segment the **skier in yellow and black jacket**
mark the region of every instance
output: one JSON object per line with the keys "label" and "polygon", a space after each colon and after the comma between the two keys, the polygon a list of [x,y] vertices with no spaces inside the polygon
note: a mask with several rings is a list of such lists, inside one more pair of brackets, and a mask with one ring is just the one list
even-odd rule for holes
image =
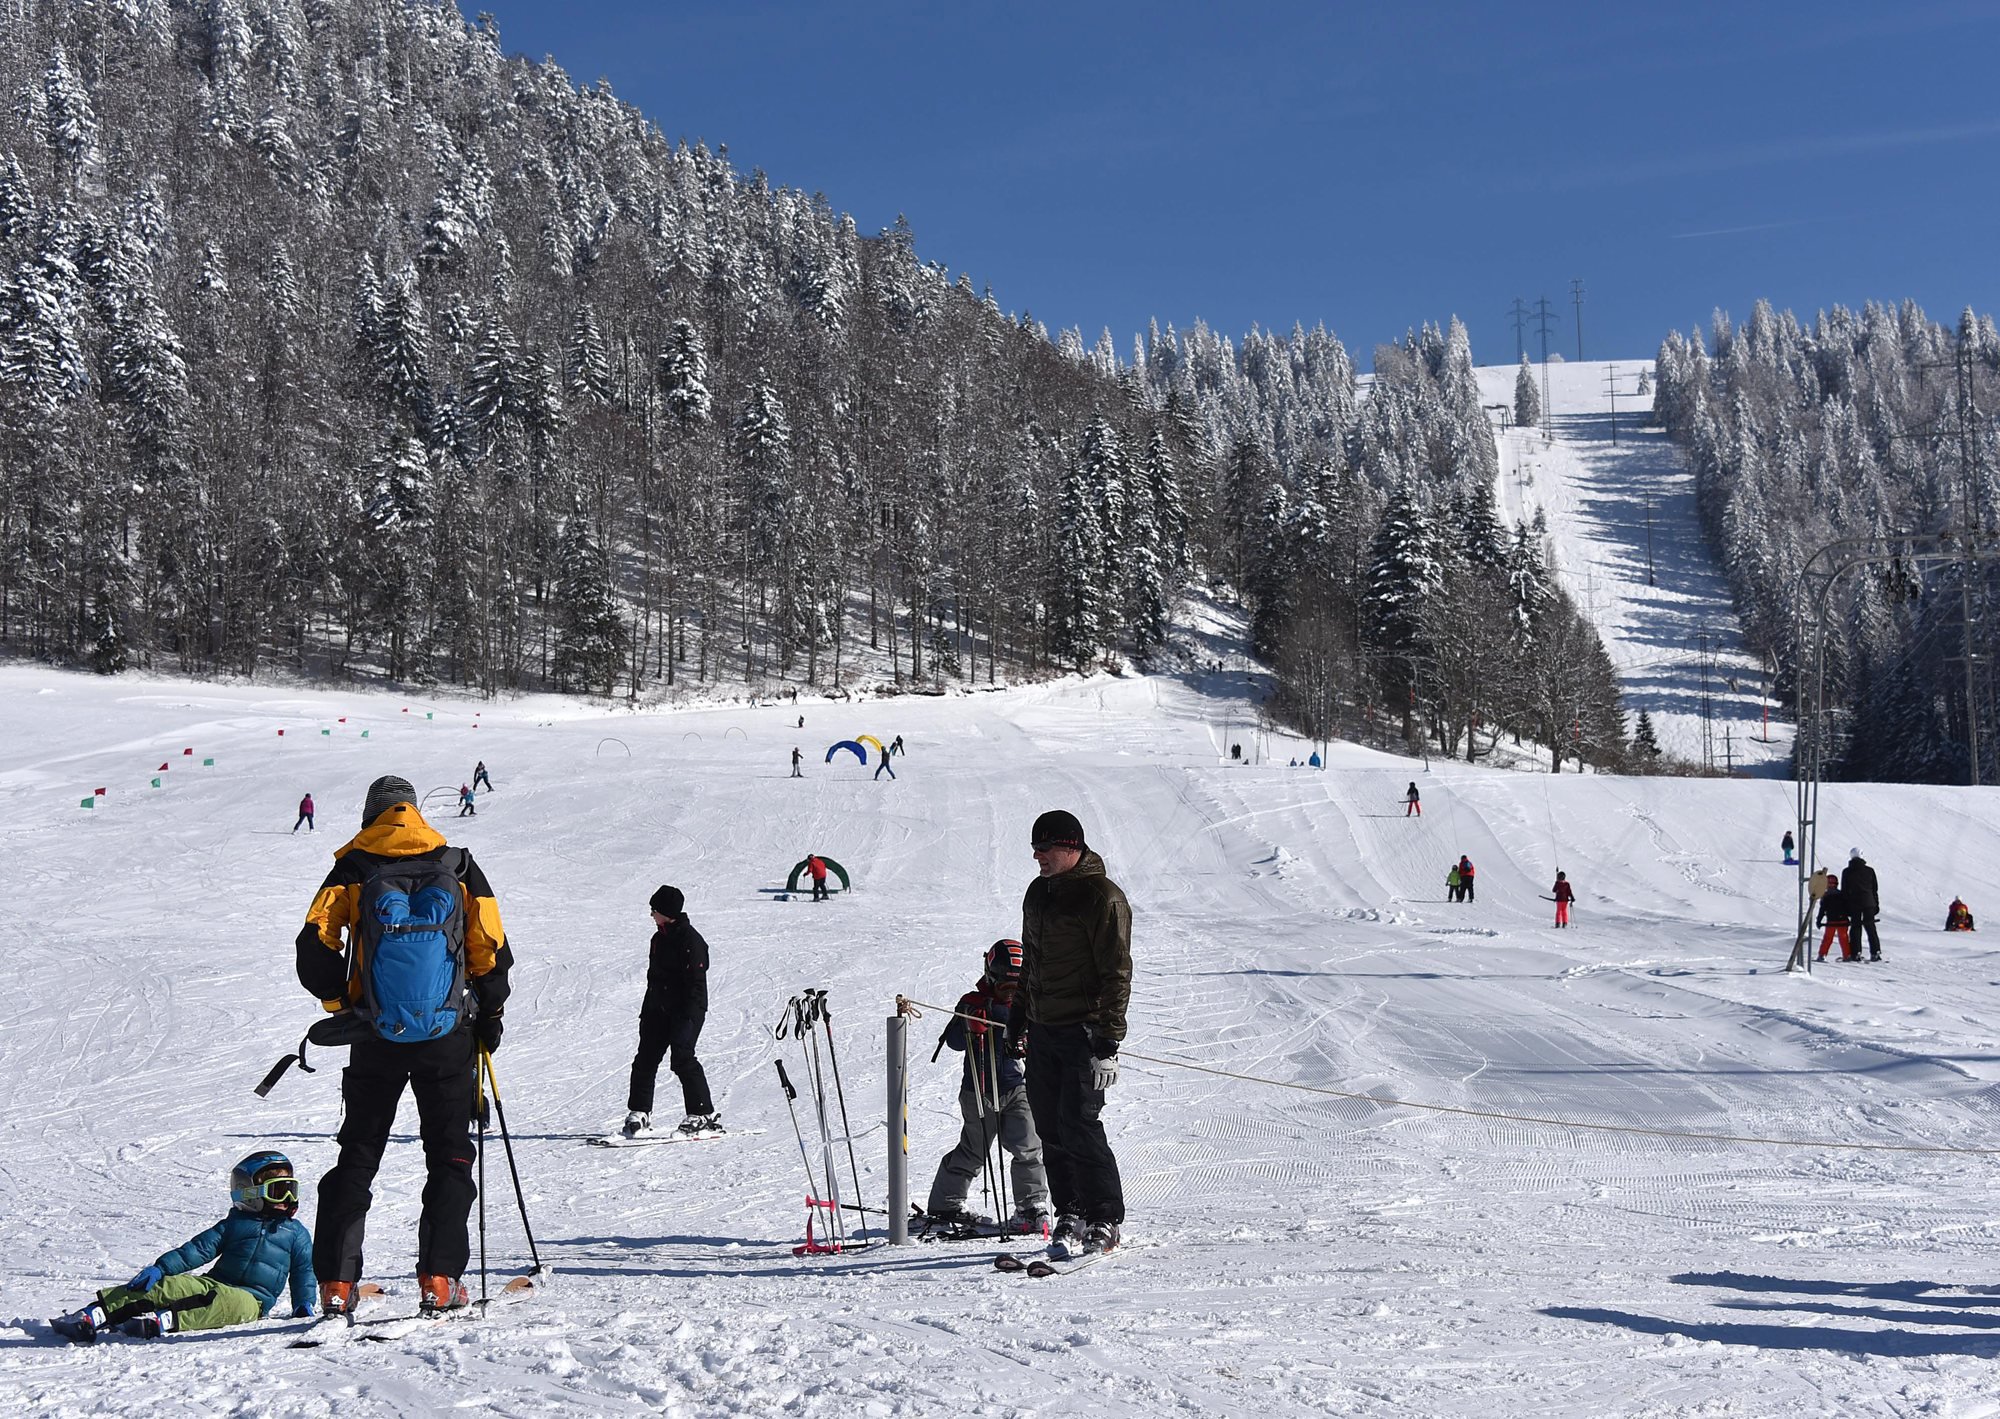
{"label": "skier in yellow and black jacket", "polygon": [[343,1118],[338,1163],[320,1182],[313,1264],[325,1312],[351,1310],[361,1276],[363,1239],[373,1182],[406,1085],[416,1098],[427,1170],[416,1260],[424,1307],[441,1310],[469,1303],[461,1278],[469,1259],[468,1217],[476,1195],[473,1174],[475,1152],[469,1129],[478,1066],[476,1047],[498,1049],[512,957],[491,887],[470,855],[454,849],[420,816],[409,781],[388,775],[370,784],[359,834],[335,852],[336,862],[315,896],[296,944],[299,980],[330,1012],[363,1004],[365,962],[361,903],[368,878],[389,863],[453,862],[463,915],[465,997],[454,1003],[458,1018],[447,1034],[404,1041],[371,1035],[354,1042],[342,1084]]}

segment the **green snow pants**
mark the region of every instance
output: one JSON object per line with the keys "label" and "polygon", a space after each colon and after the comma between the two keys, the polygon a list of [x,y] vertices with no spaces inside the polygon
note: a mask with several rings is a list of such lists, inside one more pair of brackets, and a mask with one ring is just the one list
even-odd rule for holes
{"label": "green snow pants", "polygon": [[141,1291],[125,1286],[108,1287],[98,1293],[98,1301],[105,1309],[109,1325],[116,1325],[124,1320],[163,1309],[176,1312],[176,1329],[186,1331],[208,1330],[260,1320],[264,1312],[259,1298],[246,1290],[220,1283],[205,1275],[186,1273],[166,1277],[149,1290]]}

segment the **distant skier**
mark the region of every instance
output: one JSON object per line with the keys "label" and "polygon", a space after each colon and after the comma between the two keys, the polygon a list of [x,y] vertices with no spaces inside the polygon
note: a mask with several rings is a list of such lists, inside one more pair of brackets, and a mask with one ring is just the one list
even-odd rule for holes
{"label": "distant skier", "polygon": [[[1022,943],[1009,939],[995,942],[985,955],[983,975],[973,989],[961,997],[943,1033],[943,1044],[965,1054],[959,1098],[963,1129],[956,1145],[941,1162],[930,1189],[926,1213],[944,1223],[974,1224],[984,1220],[967,1211],[966,1202],[997,1138],[1009,1159],[1014,1202],[1011,1230],[1028,1234],[1041,1234],[1050,1216],[1049,1187],[1040,1140],[1029,1104],[1021,1057],[1009,1045],[1008,1027],[1022,968]],[[1011,1041],[1024,1046],[1025,1037],[1015,1034]]]}
{"label": "distant skier", "polygon": [[802,756],[800,749],[795,745],[791,752],[791,778],[803,778],[801,766]]}
{"label": "distant skier", "polygon": [[1029,1099],[1044,1155],[1057,1222],[1054,1240],[1088,1251],[1108,1251],[1118,1246],[1125,1210],[1121,1176],[1101,1120],[1106,1091],[1117,1083],[1119,1043],[1125,1038],[1131,978],[1131,910],[1124,893],[1107,875],[1101,857],[1089,849],[1075,815],[1054,809],[1036,818],[1030,840],[1040,874],[1029,884],[1023,900],[1023,1009],[1009,1016],[1009,1045],[1026,1032]]}
{"label": "distant skier", "polygon": [[828,868],[825,860],[817,854],[809,854],[807,861],[808,872],[812,883],[812,901],[828,900],[830,895],[827,884]]}
{"label": "distant skier", "polygon": [[624,1134],[631,1138],[650,1131],[657,1073],[663,1058],[681,1083],[685,1115],[677,1130],[688,1135],[719,1132],[723,1127],[714,1107],[705,1072],[695,1053],[708,1005],[709,946],[684,913],[684,894],[674,886],[662,885],[648,902],[657,929],[651,939],[637,1050],[631,1068]]}
{"label": "distant skier", "polygon": [[1462,900],[1466,902],[1475,901],[1475,869],[1469,857],[1461,855],[1458,865],[1461,882]]}
{"label": "distant skier", "polygon": [[482,759],[476,763],[471,787],[477,790],[491,791],[493,787],[486,767]]}
{"label": "distant skier", "polygon": [[[88,1344],[113,1325],[140,1339],[245,1324],[261,1319],[274,1306],[279,1289],[288,1284],[295,1318],[314,1315],[314,1279],[311,1237],[296,1219],[300,1197],[299,1182],[287,1157],[272,1150],[260,1150],[239,1161],[231,1175],[231,1209],[221,1221],[144,1267],[125,1284],[98,1291],[95,1301],[51,1321],[51,1328],[67,1339]],[[212,1261],[216,1263],[205,1275],[192,1274]]]}
{"label": "distant skier", "polygon": [[1967,904],[1955,896],[1948,908],[1947,917],[1943,929],[1948,932],[1972,932],[1976,930],[1973,917]]}
{"label": "distant skier", "polygon": [[458,800],[460,807],[459,817],[476,816],[476,795],[473,789],[469,786],[462,784]]}
{"label": "distant skier", "polygon": [[894,782],[896,776],[891,766],[888,754],[884,752],[881,757],[873,777],[877,780],[886,772]]}
{"label": "distant skier", "polygon": [[1459,865],[1455,862],[1450,865],[1446,880],[1449,902],[1456,903],[1462,901],[1462,883]]}
{"label": "distant skier", "polygon": [[1841,949],[1841,961],[1854,961],[1859,959],[1858,952],[1850,945],[1849,931],[1850,911],[1848,901],[1837,874],[1827,873],[1827,890],[1819,900],[1818,923],[1825,928],[1819,950],[1819,960],[1826,961],[1830,946],[1837,941]]}
{"label": "distant skier", "polygon": [[1856,959],[1860,958],[1864,935],[1869,949],[1868,959],[1872,962],[1881,962],[1882,953],[1877,924],[1880,910],[1877,874],[1861,855],[1859,848],[1850,848],[1850,859],[1842,878],[1842,884],[1853,923],[1853,948]]}
{"label": "distant skier", "polygon": [[803,715],[797,717],[797,727],[802,730],[805,726],[805,719]]}
{"label": "distant skier", "polygon": [[888,751],[890,755],[906,755],[906,750],[902,736],[898,734],[893,740]]}
{"label": "distant skier", "polygon": [[1316,750],[1308,757],[1307,766],[1317,769],[1322,767],[1322,762],[1320,754]]}
{"label": "distant skier", "polygon": [[1569,912],[1571,904],[1575,898],[1573,889],[1564,872],[1558,870],[1552,891],[1556,906],[1555,927],[1562,928],[1569,926]]}
{"label": "distant skier", "polygon": [[301,822],[308,827],[309,832],[316,831],[314,820],[315,806],[312,796],[309,791],[301,800],[298,809],[298,817],[291,832],[295,834],[298,826]]}
{"label": "distant skier", "polygon": [[1406,807],[1406,818],[1414,813],[1417,817],[1422,815],[1420,796],[1416,783],[1410,781],[1405,795]]}
{"label": "distant skier", "polygon": [[1797,865],[1794,855],[1795,849],[1795,844],[1792,832],[1787,830],[1784,834],[1781,844],[1784,856],[1784,865]]}

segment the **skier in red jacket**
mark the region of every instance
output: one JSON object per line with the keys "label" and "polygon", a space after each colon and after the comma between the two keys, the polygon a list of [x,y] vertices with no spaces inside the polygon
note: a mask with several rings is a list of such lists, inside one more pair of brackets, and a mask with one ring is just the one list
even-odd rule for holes
{"label": "skier in red jacket", "polygon": [[1556,905],[1555,924],[1558,928],[1568,927],[1569,923],[1569,907],[1576,897],[1564,871],[1558,870],[1552,891]]}

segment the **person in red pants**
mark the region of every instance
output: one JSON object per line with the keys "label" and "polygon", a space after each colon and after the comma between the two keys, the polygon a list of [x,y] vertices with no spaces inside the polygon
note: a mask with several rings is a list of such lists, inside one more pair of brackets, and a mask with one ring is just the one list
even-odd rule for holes
{"label": "person in red pants", "polygon": [[1419,792],[1415,784],[1412,780],[1408,786],[1405,794],[1406,808],[1406,818],[1412,815],[1421,816],[1422,812]]}
{"label": "person in red pants", "polygon": [[1569,908],[1574,899],[1573,889],[1564,872],[1558,870],[1553,887],[1553,894],[1556,906],[1555,926],[1561,928],[1569,926]]}
{"label": "person in red pants", "polygon": [[1841,886],[1837,874],[1827,873],[1828,888],[1819,903],[1818,922],[1825,928],[1819,950],[1819,960],[1826,960],[1830,946],[1837,941],[1841,950],[1841,961],[1851,961],[1860,959],[1850,944],[1849,933],[1850,910],[1846,893]]}

